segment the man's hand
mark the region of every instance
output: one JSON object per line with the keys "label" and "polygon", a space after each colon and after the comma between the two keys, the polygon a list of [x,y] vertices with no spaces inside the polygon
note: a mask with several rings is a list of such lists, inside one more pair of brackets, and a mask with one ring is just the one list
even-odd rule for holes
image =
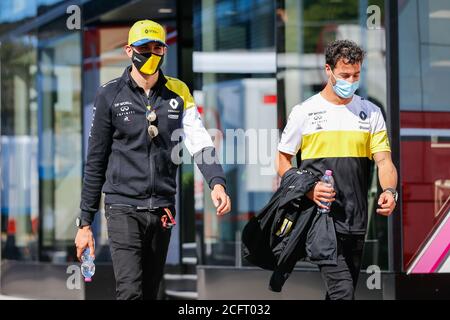
{"label": "man's hand", "polygon": [[212,192],[211,193],[211,197],[214,205],[217,209],[216,213],[218,214],[216,215],[223,215],[227,213],[231,210],[231,201],[228,195],[227,195],[223,186],[219,184],[216,184],[213,188]]}
{"label": "man's hand", "polygon": [[388,191],[384,191],[380,196],[378,202],[379,208],[377,209],[377,213],[384,216],[388,216],[392,213],[395,208],[396,204],[394,197],[392,193]]}
{"label": "man's hand", "polygon": [[[389,187],[395,189],[397,185],[397,170],[392,162],[391,153],[386,151],[387,152],[380,152],[373,154],[373,158],[377,164],[378,170],[378,174],[381,187],[385,190]],[[392,213],[396,205],[394,195],[388,191],[384,191],[380,196],[378,202],[379,207],[376,212],[381,215],[388,216]]]}
{"label": "man's hand", "polygon": [[95,257],[94,238],[90,226],[84,226],[78,230],[75,240],[75,242],[77,250],[77,257],[80,262],[81,260],[81,256],[84,250],[88,247],[89,247],[91,256]]}
{"label": "man's hand", "polygon": [[306,195],[307,197],[313,201],[321,208],[327,209],[327,206],[324,205],[320,202],[331,202],[335,201],[335,197],[336,195],[335,191],[331,186],[330,184],[325,183],[321,181],[319,181]]}

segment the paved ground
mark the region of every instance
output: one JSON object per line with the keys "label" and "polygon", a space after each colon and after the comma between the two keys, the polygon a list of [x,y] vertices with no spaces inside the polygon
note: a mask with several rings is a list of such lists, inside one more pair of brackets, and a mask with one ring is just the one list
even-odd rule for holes
{"label": "paved ground", "polygon": [[4,295],[0,295],[0,300],[27,300],[27,299],[19,297],[9,296]]}

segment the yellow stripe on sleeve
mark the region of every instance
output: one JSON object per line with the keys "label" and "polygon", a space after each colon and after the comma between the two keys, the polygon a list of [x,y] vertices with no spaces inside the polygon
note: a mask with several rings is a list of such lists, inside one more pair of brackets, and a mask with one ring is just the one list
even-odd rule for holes
{"label": "yellow stripe on sleeve", "polygon": [[387,131],[385,130],[372,134],[370,142],[370,147],[371,155],[378,152],[388,151],[390,152],[391,150],[387,133]]}
{"label": "yellow stripe on sleeve", "polygon": [[167,81],[166,83],[166,87],[170,90],[175,93],[183,99],[184,104],[184,108],[185,110],[195,106],[195,103],[193,98],[189,90],[189,89],[185,83],[177,79],[169,77],[166,76]]}

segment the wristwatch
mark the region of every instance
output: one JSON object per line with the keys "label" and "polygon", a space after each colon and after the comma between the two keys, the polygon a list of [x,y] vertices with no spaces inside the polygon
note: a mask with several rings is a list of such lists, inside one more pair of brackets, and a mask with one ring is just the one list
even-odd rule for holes
{"label": "wristwatch", "polygon": [[393,196],[396,203],[397,203],[398,197],[398,192],[393,188],[387,188],[382,191],[385,192],[387,191],[390,192]]}
{"label": "wristwatch", "polygon": [[80,217],[77,217],[75,223],[76,221],[76,226],[81,229],[81,228],[85,226],[90,225],[90,224],[85,221],[82,221],[84,220]]}

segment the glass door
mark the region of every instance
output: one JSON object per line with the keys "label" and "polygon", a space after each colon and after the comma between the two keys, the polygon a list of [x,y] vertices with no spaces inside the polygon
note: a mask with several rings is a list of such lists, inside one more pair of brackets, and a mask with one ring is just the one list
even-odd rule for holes
{"label": "glass door", "polygon": [[39,42],[38,49],[38,77],[37,86],[40,93],[38,122],[39,148],[40,195],[41,235],[40,239],[42,247],[41,258],[44,261],[62,262],[75,260],[73,243],[76,231],[74,227],[74,221],[79,212],[79,197],[81,190],[82,139],[81,124],[82,115],[81,108],[81,39],[79,31],[70,31],[60,25],[63,21],[56,21],[55,23],[41,28],[38,33]]}

